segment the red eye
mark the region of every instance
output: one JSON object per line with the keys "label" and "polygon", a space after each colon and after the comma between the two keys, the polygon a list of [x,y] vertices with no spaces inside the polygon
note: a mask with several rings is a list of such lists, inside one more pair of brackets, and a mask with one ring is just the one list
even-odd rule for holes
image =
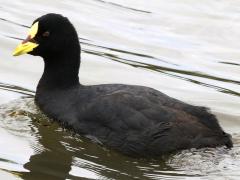
{"label": "red eye", "polygon": [[50,32],[48,31],[45,32],[41,35],[44,37],[48,37],[50,34]]}

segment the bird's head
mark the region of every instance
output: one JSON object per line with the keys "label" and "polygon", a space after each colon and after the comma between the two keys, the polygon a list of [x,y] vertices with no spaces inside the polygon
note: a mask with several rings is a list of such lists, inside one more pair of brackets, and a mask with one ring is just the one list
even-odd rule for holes
{"label": "bird's head", "polygon": [[80,51],[80,47],[76,30],[71,23],[67,18],[59,14],[55,14],[51,13],[52,14],[47,14],[40,17],[35,20],[29,30],[27,38],[20,44],[16,48],[13,53],[14,56],[18,56],[24,54],[29,54],[46,58],[61,56],[67,51],[75,50],[76,51]]}

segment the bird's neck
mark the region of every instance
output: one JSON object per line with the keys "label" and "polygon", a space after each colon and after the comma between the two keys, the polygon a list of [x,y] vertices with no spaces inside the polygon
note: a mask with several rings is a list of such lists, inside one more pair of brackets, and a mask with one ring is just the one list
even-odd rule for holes
{"label": "bird's neck", "polygon": [[39,82],[38,86],[37,91],[44,90],[54,90],[58,89],[58,90],[62,89],[66,89],[79,85],[79,78],[78,76],[80,64],[80,53],[73,53],[75,52],[68,54],[68,56],[63,55],[56,57],[52,57],[44,58],[45,65],[44,68],[44,72]]}

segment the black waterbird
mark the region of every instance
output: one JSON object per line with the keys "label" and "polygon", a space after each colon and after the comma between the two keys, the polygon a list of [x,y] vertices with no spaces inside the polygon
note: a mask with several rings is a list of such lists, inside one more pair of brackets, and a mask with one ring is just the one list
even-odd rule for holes
{"label": "black waterbird", "polygon": [[209,112],[208,108],[190,105],[168,96],[154,89],[148,87],[131,85],[115,84],[85,86],[79,83],[80,51],[80,46],[76,30],[67,18],[57,14],[47,14],[34,21],[29,33],[28,38],[17,47],[14,53],[15,56],[27,53],[33,55],[42,57],[45,63],[44,72],[38,84],[35,101],[39,108],[49,117],[59,122],[64,126],[71,129],[80,134],[88,137],[110,148],[114,149],[127,155],[138,157],[156,156],[182,149],[195,148],[225,146],[231,149],[232,145],[231,137],[223,131],[214,115]]}

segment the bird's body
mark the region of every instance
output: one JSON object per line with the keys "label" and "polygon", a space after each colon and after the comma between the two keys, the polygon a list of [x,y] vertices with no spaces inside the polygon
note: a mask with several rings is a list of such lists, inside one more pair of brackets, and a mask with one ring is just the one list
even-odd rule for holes
{"label": "bird's body", "polygon": [[[223,146],[232,147],[232,142],[230,136],[223,131],[214,115],[208,112],[207,108],[190,105],[170,97],[154,89],[142,86],[115,84],[103,85],[85,86],[79,83],[78,74],[80,63],[80,46],[78,40],[76,31],[68,20],[60,15],[52,14],[48,14],[37,19],[35,22],[39,22],[39,31],[34,39],[39,45],[30,54],[43,56],[45,64],[44,73],[38,85],[37,91],[35,99],[38,106],[44,113],[64,126],[72,129],[76,132],[111,148],[131,156],[156,156],[182,149]],[[46,30],[50,32],[50,37],[48,39],[40,37]],[[53,34],[57,33],[56,28],[62,33],[58,40]],[[57,41],[56,45],[53,40]],[[63,27],[64,31],[60,31]]]}
{"label": "bird's body", "polygon": [[172,98],[156,90],[141,86],[135,86],[115,84],[109,85],[101,85],[89,86],[77,85],[67,89],[59,90],[44,90],[38,89],[36,98],[36,102],[40,109],[50,117],[58,121],[65,127],[69,127],[78,133],[86,136],[97,142],[124,153],[125,154],[135,156],[155,156],[182,149],[208,147],[214,147],[224,145],[231,146],[228,135],[223,132],[217,122],[216,118],[207,112],[206,108],[193,106],[187,104]]}

